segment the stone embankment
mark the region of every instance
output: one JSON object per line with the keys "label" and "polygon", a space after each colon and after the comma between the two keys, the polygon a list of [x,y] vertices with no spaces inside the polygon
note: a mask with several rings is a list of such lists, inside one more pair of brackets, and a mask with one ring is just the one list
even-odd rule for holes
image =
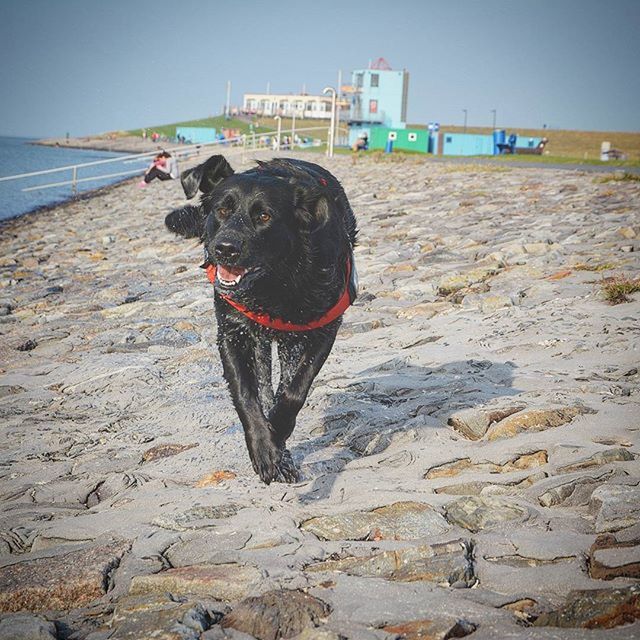
{"label": "stone embankment", "polygon": [[307,156],[322,162],[341,179],[360,222],[357,262],[362,290],[299,418],[290,446],[304,476],[299,484],[262,486],[251,469],[239,423],[228,396],[217,353],[211,288],[201,269],[202,247],[172,236],[163,227],[164,214],[185,201],[179,183],[122,184],[98,196],[3,224],[0,238],[0,411],[2,430],[0,493],[0,638],[115,640],[150,638],[194,640],[298,638],[308,640],[469,637],[473,639],[620,639],[640,636],[639,297],[611,307],[600,293],[603,278],[638,275],[640,184],[570,171],[429,163],[417,158],[357,159]]}

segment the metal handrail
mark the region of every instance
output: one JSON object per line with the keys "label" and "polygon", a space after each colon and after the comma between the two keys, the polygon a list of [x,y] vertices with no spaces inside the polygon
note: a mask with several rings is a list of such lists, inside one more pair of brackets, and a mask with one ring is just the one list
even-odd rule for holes
{"label": "metal handrail", "polygon": [[[56,173],[64,171],[72,171],[72,179],[70,180],[23,188],[21,191],[27,192],[62,186],[71,185],[75,192],[77,184],[87,182],[136,174],[140,173],[141,169],[81,178],[76,177],[78,169],[117,162],[126,164],[157,155],[157,150],[135,154],[121,155],[116,157],[32,172],[0,177],[0,182]],[[268,131],[264,132],[255,132],[227,139],[168,148],[166,151],[173,153],[177,158],[182,157],[199,156],[203,148],[230,144],[237,147],[242,143],[241,153],[246,153],[247,141],[250,136],[252,149],[257,149],[256,138],[273,136],[277,131]],[[306,127],[308,128],[291,129],[285,130],[279,133],[300,133],[322,130],[326,127]],[[295,146],[292,140],[291,149]]]}

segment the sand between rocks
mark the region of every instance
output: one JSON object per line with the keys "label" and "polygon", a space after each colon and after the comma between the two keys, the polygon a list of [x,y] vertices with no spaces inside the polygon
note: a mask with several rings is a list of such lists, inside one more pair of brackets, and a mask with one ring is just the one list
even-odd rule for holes
{"label": "sand between rocks", "polygon": [[[597,282],[608,275],[638,273],[640,184],[600,180],[584,172],[432,163],[416,158],[334,158],[301,156],[324,165],[342,181],[361,228],[356,256],[362,290],[299,418],[290,447],[305,479],[297,485],[262,485],[251,470],[240,425],[228,395],[216,349],[212,290],[200,265],[202,248],[163,229],[164,214],[185,201],[179,183],[123,184],[93,197],[3,224],[0,237],[0,415],[2,420],[0,542],[1,639],[11,627],[76,638],[201,638],[280,637],[281,632],[311,638],[459,637],[488,638],[624,638],[640,633],[636,585],[639,527],[638,293],[629,304],[607,305]],[[598,550],[598,577],[591,577],[592,548]],[[45,566],[48,597],[42,595]]]}

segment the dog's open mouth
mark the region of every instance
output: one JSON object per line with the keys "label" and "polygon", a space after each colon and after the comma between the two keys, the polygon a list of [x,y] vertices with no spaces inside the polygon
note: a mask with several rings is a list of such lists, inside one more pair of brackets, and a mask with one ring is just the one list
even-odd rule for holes
{"label": "dog's open mouth", "polygon": [[249,271],[247,268],[239,266],[227,266],[219,264],[217,266],[217,279],[223,286],[230,287],[234,287],[238,285],[242,279]]}

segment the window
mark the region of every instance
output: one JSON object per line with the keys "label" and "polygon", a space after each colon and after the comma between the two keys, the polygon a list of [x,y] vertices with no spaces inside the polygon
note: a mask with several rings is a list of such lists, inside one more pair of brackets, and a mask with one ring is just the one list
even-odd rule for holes
{"label": "window", "polygon": [[416,142],[417,140],[417,134],[414,132],[410,133],[408,133],[408,141],[411,142]]}
{"label": "window", "polygon": [[357,88],[361,88],[363,85],[363,75],[362,73],[358,73],[355,77],[355,84]]}
{"label": "window", "polygon": [[378,101],[376,100],[370,100],[369,103],[369,112],[372,114],[376,114],[378,111]]}
{"label": "window", "polygon": [[451,143],[452,141],[452,137],[450,136],[446,136],[445,141],[447,143]]}
{"label": "window", "polygon": [[373,87],[378,87],[379,85],[379,74],[371,74],[370,81],[370,86]]}
{"label": "window", "polygon": [[390,140],[395,141],[397,138],[397,132],[395,131],[390,131],[388,134],[388,140]]}

